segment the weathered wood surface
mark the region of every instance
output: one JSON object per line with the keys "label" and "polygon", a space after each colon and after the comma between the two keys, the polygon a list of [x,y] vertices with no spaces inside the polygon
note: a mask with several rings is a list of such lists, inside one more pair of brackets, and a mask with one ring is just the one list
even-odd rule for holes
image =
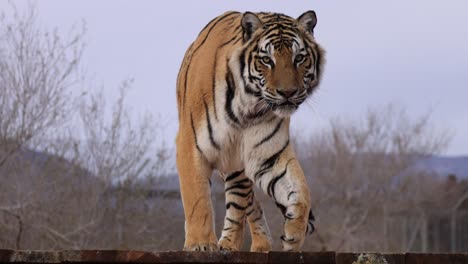
{"label": "weathered wood surface", "polygon": [[[283,252],[256,253],[244,252],[185,252],[181,251],[161,252],[130,251],[102,250],[63,251],[26,251],[0,250],[0,262],[3,263],[169,263],[173,264],[178,263],[276,263],[300,263],[323,264],[351,264],[357,260],[361,253],[310,252],[301,252],[297,253]],[[404,254],[377,254],[384,258],[388,264],[468,264],[468,253],[462,254],[427,254],[408,253]]]}

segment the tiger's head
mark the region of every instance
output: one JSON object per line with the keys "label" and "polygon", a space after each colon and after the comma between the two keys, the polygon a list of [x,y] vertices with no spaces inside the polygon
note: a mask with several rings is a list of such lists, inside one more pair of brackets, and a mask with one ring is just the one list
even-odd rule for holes
{"label": "tiger's head", "polygon": [[291,115],[307,98],[314,91],[318,84],[321,76],[321,64],[323,60],[323,51],[313,38],[313,31],[317,21],[315,11],[307,11],[296,19],[280,14],[261,13],[257,15],[250,12],[243,13],[242,22],[244,48],[240,58],[241,70],[244,81],[246,92],[258,96],[259,100],[258,106],[262,111],[271,110],[277,115],[283,117]]}

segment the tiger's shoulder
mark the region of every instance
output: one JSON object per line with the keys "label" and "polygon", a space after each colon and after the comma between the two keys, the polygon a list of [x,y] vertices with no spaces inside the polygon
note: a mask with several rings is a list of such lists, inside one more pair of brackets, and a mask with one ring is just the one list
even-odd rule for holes
{"label": "tiger's shoulder", "polygon": [[[242,45],[242,27],[241,25],[242,13],[235,11],[228,11],[216,17],[206,24],[193,42],[187,50],[183,59],[177,80],[177,93],[179,113],[179,120],[184,117],[188,107],[196,117],[198,112],[203,111],[200,107],[200,98],[205,97],[209,91],[205,90],[213,86],[217,75],[224,71],[225,63],[235,49]],[[211,104],[212,100],[207,97],[207,103]],[[203,71],[201,75],[199,71]]]}

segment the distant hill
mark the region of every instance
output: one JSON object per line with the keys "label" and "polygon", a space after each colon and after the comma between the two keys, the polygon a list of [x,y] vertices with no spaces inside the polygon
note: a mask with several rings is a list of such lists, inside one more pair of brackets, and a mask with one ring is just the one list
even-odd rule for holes
{"label": "distant hill", "polygon": [[468,156],[449,157],[443,156],[434,156],[421,161],[416,165],[416,169],[422,170],[435,173],[440,176],[444,177],[450,174],[453,174],[457,176],[457,178],[461,178],[468,179]]}
{"label": "distant hill", "polygon": [[[447,175],[454,174],[459,178],[468,179],[468,156],[448,157],[450,156],[432,156],[421,161],[417,163],[413,169],[418,170],[429,172],[441,177],[446,177]],[[179,184],[178,177],[177,173],[172,173],[167,176],[160,179],[158,183],[158,188],[165,190],[179,190]],[[212,192],[218,191],[222,191],[223,187],[223,184],[218,175],[214,174],[211,179],[213,184],[212,188]],[[151,186],[150,184],[145,186]]]}

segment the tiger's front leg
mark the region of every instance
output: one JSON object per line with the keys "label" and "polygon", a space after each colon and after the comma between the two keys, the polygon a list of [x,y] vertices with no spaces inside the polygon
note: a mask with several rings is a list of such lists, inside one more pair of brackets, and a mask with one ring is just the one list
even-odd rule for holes
{"label": "tiger's front leg", "polygon": [[[281,238],[284,251],[299,251],[303,245],[306,233],[313,231],[310,194],[304,174],[296,157],[289,140],[289,120],[279,120],[278,123],[274,122],[265,125],[252,128],[249,132],[250,137],[247,137],[245,153],[246,167],[246,173],[251,180],[261,189],[274,200],[277,206],[283,214],[285,220],[284,227],[284,233]],[[265,133],[265,131],[273,131],[269,133]],[[254,135],[263,135],[260,137]]]}
{"label": "tiger's front leg", "polygon": [[[313,222],[314,218],[312,214],[309,189],[302,170],[296,158],[290,157],[284,166],[284,170],[280,173],[273,176],[267,186],[265,190],[275,201],[277,206],[283,214],[285,220],[284,227],[284,234],[281,238],[284,251],[299,251],[304,243],[305,235],[312,233],[314,229]],[[276,183],[280,181],[283,174],[284,174],[283,184]]]}
{"label": "tiger's front leg", "polygon": [[214,230],[213,212],[209,180],[212,170],[210,165],[194,142],[193,135],[189,134],[184,134],[184,130],[180,129],[177,139],[177,166],[179,174],[181,193],[185,217],[185,237],[184,250],[189,251],[217,251],[218,249],[216,236]]}

